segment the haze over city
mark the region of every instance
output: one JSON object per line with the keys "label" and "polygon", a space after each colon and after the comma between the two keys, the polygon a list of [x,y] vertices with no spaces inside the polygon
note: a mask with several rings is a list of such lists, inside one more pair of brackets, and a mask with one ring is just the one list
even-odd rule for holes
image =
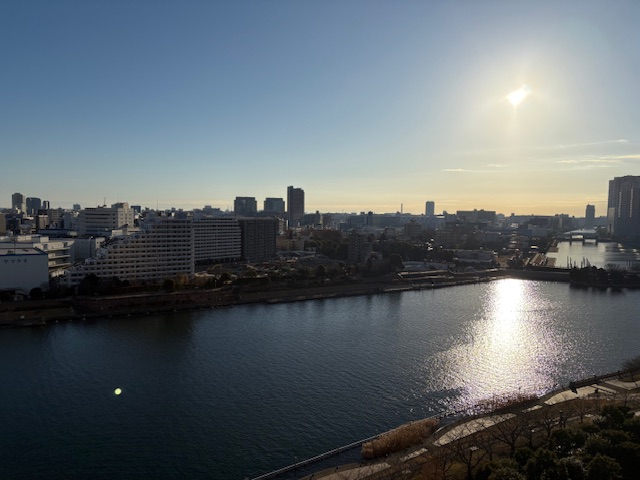
{"label": "haze over city", "polygon": [[550,215],[561,212],[582,217],[586,204],[594,204],[598,215],[604,215],[610,178],[640,174],[640,111],[629,106],[638,104],[640,68],[639,4],[635,2],[306,2],[32,2],[5,2],[0,7],[0,36],[3,62],[0,138],[4,200],[14,191],[48,199],[53,207],[92,206],[120,201],[160,208],[232,207],[235,196],[284,197],[287,184],[299,186],[306,191],[306,210],[394,212],[423,213],[425,200],[435,200],[438,211],[480,208],[506,213]]}

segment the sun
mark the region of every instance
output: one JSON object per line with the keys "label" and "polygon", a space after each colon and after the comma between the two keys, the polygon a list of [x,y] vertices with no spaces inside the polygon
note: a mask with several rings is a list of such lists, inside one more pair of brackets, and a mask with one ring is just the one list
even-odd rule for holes
{"label": "sun", "polygon": [[512,105],[515,108],[527,97],[531,94],[531,89],[527,84],[523,84],[520,88],[512,92],[506,96],[507,99]]}

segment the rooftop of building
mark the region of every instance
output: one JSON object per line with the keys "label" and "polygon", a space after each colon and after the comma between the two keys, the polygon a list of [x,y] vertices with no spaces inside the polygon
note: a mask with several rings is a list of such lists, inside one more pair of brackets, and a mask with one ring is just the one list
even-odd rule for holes
{"label": "rooftop of building", "polygon": [[0,245],[0,257],[11,256],[21,256],[44,255],[48,254],[39,249],[35,248],[29,248],[15,247],[9,244],[5,245]]}

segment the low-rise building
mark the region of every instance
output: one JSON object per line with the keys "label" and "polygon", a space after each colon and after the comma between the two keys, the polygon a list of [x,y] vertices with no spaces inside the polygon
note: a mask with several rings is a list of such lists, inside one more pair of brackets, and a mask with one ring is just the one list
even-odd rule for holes
{"label": "low-rise building", "polygon": [[0,244],[0,290],[9,291],[14,291],[27,294],[34,288],[39,288],[47,291],[49,283],[48,262],[48,254],[36,248],[28,247],[15,246],[11,244]]}
{"label": "low-rise building", "polygon": [[13,245],[22,249],[37,249],[46,253],[48,257],[48,268],[50,276],[56,276],[62,274],[62,271],[71,266],[72,260],[72,255],[71,250],[76,239],[65,238],[63,239],[52,239],[45,235],[17,235],[12,237],[8,237],[0,240],[0,248],[6,249]]}

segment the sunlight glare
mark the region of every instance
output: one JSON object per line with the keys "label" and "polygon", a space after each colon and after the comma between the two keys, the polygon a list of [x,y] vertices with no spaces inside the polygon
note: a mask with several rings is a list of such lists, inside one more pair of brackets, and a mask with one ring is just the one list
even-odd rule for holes
{"label": "sunlight glare", "polygon": [[527,97],[531,94],[531,89],[527,84],[523,84],[520,88],[510,93],[506,98],[512,105],[515,108]]}

